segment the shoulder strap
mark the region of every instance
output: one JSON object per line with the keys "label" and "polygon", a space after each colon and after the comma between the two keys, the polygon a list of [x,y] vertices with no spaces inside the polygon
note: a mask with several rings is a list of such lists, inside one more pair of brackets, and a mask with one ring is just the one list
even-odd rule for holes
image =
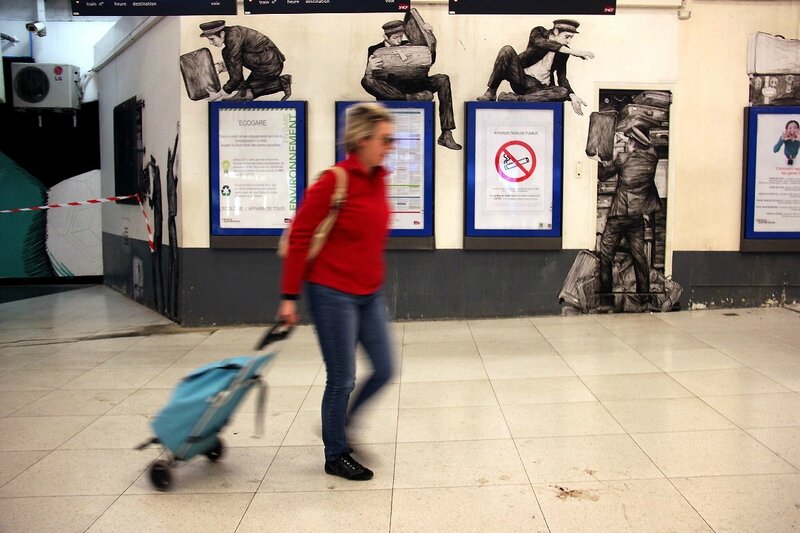
{"label": "shoulder strap", "polygon": [[337,166],[333,166],[329,169],[334,173],[336,180],[334,191],[331,198],[331,207],[339,209],[346,199],[348,180],[347,172],[342,168]]}

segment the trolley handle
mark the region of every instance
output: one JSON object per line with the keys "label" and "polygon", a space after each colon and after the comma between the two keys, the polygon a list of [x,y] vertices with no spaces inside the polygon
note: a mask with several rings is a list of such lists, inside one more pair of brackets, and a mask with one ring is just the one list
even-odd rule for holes
{"label": "trolley handle", "polygon": [[269,344],[286,339],[291,333],[295,327],[279,321],[265,332],[257,343],[254,348],[257,352],[263,349]]}

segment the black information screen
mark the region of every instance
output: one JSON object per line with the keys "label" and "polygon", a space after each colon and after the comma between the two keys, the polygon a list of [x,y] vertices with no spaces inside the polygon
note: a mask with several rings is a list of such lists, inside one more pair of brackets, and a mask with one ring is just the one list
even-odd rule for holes
{"label": "black information screen", "polygon": [[552,14],[575,15],[614,15],[616,11],[616,0],[449,0],[449,14]]}
{"label": "black information screen", "polygon": [[244,0],[244,14],[302,14],[325,13],[402,12],[409,11],[411,4],[411,0]]}
{"label": "black information screen", "polygon": [[70,0],[73,16],[162,16],[199,15],[237,15],[236,0]]}

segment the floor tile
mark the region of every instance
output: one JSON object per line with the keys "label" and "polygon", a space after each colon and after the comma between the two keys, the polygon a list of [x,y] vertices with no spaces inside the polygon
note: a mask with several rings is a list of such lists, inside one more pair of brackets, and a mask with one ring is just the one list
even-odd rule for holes
{"label": "floor tile", "polygon": [[704,401],[727,418],[743,428],[755,428],[791,426],[800,426],[800,394],[788,393],[764,394],[736,396],[711,396],[703,397]]}
{"label": "floor tile", "polygon": [[747,432],[762,444],[790,463],[800,470],[800,427],[782,427],[775,428],[748,429]]}
{"label": "floor tile", "polygon": [[[146,495],[124,495],[114,502],[87,532],[155,532],[187,533],[201,531],[234,531],[253,497],[250,493],[242,494],[168,494]],[[205,508],[205,513],[196,511]]]}
{"label": "floor tile", "polygon": [[15,412],[12,416],[46,416],[93,415],[98,416],[104,414],[131,395],[135,391],[131,389],[118,389],[116,390],[55,390]]}
{"label": "floor tile", "polygon": [[61,533],[69,531],[84,531],[92,525],[115,500],[118,496],[64,496],[60,497],[47,497],[0,499],[0,530],[9,532],[16,531],[28,531],[40,533]]}
{"label": "floor tile", "polygon": [[590,391],[601,401],[616,400],[629,400],[653,398],[667,398],[690,397],[694,395],[665,373],[650,373],[648,374],[634,374],[591,376],[584,376],[580,378]]}
{"label": "floor tile", "polygon": [[603,404],[622,427],[630,433],[642,433],[701,430],[732,429],[736,426],[730,421],[700,400],[696,398],[658,398],[654,399],[604,401]]}
{"label": "floor tile", "polygon": [[397,442],[422,442],[454,440],[504,439],[510,437],[509,429],[498,406],[475,406],[471,407],[457,407],[414,409],[399,409],[397,437]]}
{"label": "floor tile", "polygon": [[407,408],[449,407],[484,406],[497,405],[497,400],[493,389],[489,382],[484,380],[476,380],[472,381],[448,381],[438,382],[433,386],[427,382],[415,382],[403,383],[399,390],[399,405],[400,409]]}
{"label": "floor tile", "polygon": [[637,434],[630,435],[667,477],[685,477],[722,476],[752,474],[766,474],[797,473],[796,469],[767,448],[741,430],[710,431]]}
{"label": "floor tile", "polygon": [[405,325],[403,341],[404,345],[426,343],[447,343],[474,342],[470,329],[466,322],[462,322],[442,321],[443,322],[430,322],[424,323],[410,322]]}
{"label": "floor tile", "polygon": [[549,339],[551,343],[560,355],[565,356],[609,356],[613,355],[620,356],[636,356],[641,355],[621,340],[609,333],[608,336],[600,337],[588,337],[580,336],[565,338],[553,338]]}
{"label": "floor tile", "polygon": [[644,356],[652,363],[662,370],[670,372],[733,368],[738,368],[743,366],[741,363],[717,350],[710,348],[705,349],[698,349],[673,351],[666,353],[648,353]]}
{"label": "floor tile", "polygon": [[84,370],[36,369],[24,369],[9,372],[0,376],[0,391],[20,391],[43,390],[53,390],[60,387],[81,375],[85,372]]}
{"label": "floor tile", "polygon": [[658,372],[659,369],[642,356],[636,353],[622,354],[601,354],[577,355],[561,355],[566,362],[578,376],[610,375],[648,373]]}
{"label": "floor tile", "polygon": [[599,402],[587,402],[585,403],[546,404],[515,405],[503,406],[503,413],[508,423],[511,433],[515,439],[554,436],[596,435],[624,433],[624,431]]}
{"label": "floor tile", "polygon": [[665,477],[628,435],[594,435],[589,436],[539,438],[517,440],[518,449],[531,483],[567,482],[657,478]]}
{"label": "floor tile", "polygon": [[578,377],[549,377],[545,378],[511,379],[493,381],[492,385],[500,405],[528,404],[537,403],[584,402],[590,402],[595,400],[594,396],[586,387]]}
{"label": "floor tile", "polygon": [[51,452],[45,450],[37,450],[33,451],[3,451],[3,459],[0,463],[0,487],[24,471],[39,460]]}
{"label": "floor tile", "polygon": [[258,493],[254,498],[236,531],[238,533],[262,533],[268,524],[271,531],[354,533],[362,532],[369,533],[389,531],[392,502],[392,490],[349,491],[328,492]]}
{"label": "floor tile", "polygon": [[137,389],[146,383],[164,369],[160,368],[102,368],[98,367],[84,373],[78,377],[63,385],[62,389],[73,390],[108,389]]}
{"label": "floor tile", "polygon": [[156,415],[167,404],[172,393],[171,389],[151,389],[141,388],[132,393],[107,412],[108,415]]}
{"label": "floor tile", "polygon": [[87,351],[85,352],[60,352],[41,359],[27,366],[30,369],[47,369],[51,370],[60,369],[69,369],[86,370],[94,368],[103,363],[117,356],[119,352],[99,352]]}
{"label": "floor tile", "polygon": [[496,356],[488,358],[484,357],[483,362],[486,373],[490,380],[553,377],[574,376],[575,373],[560,356],[539,355],[535,356],[521,355],[523,356]]}
{"label": "floor tile", "polygon": [[401,374],[401,382],[429,382],[463,380],[483,380],[488,378],[481,358],[476,353],[467,355],[449,355],[445,357],[425,357],[404,355]]}
{"label": "floor tile", "polygon": [[646,532],[650,533],[685,532],[709,533],[713,531],[670,483],[663,479],[639,480],[571,483],[560,485],[535,485],[534,490],[552,533],[568,533],[580,531],[615,532]]}
{"label": "floor tile", "polygon": [[24,472],[0,488],[0,498],[40,496],[118,495],[123,493],[140,475],[157,456],[160,452],[154,449],[140,450],[56,450],[39,461]]}
{"label": "floor tile", "polygon": [[61,445],[59,449],[77,449],[81,450],[98,449],[132,449],[153,435],[150,425],[151,418],[144,415],[106,415],[97,419],[88,426],[66,442]]}
{"label": "floor tile", "polygon": [[51,450],[56,448],[78,433],[94,421],[96,417],[92,416],[68,416],[48,417],[44,416],[30,417],[20,417],[0,418],[0,451]]}
{"label": "floor tile", "polygon": [[264,422],[263,435],[259,436],[256,425],[256,413],[237,413],[223,430],[220,435],[227,446],[235,447],[264,446],[279,446],[283,441],[295,417],[296,413],[291,412],[287,413],[270,412],[265,414]]}
{"label": "floor tile", "polygon": [[672,372],[668,374],[686,388],[698,396],[756,394],[780,392],[788,392],[788,389],[751,369],[746,368],[738,369],[724,369],[687,372]]}
{"label": "floor tile", "polygon": [[504,532],[546,533],[548,529],[530,486],[526,485],[413,489],[396,489],[393,496],[391,529],[392,533],[427,531],[494,531],[500,528]]}
{"label": "floor tile", "polygon": [[39,391],[0,391],[0,418],[8,416],[30,404],[49,393],[45,390]]}
{"label": "floor tile", "polygon": [[533,342],[511,338],[506,340],[496,341],[477,341],[477,348],[482,358],[486,361],[502,358],[531,357],[558,356],[558,353],[548,341],[544,340]]}
{"label": "floor tile", "polygon": [[515,445],[511,439],[498,440],[430,442],[422,443],[398,443],[396,452],[394,489],[444,487],[477,487],[487,485],[518,485],[528,483],[528,479]]}
{"label": "floor tile", "polygon": [[545,336],[528,321],[521,319],[517,322],[510,322],[515,319],[509,319],[508,323],[492,326],[470,324],[470,328],[474,341],[480,345],[482,343],[500,343],[508,341],[534,343],[546,343]]}
{"label": "floor tile", "polygon": [[800,475],[763,475],[679,478],[671,480],[676,487],[716,532],[754,533],[763,532],[793,531],[800,528],[800,513],[797,506],[800,501]]}

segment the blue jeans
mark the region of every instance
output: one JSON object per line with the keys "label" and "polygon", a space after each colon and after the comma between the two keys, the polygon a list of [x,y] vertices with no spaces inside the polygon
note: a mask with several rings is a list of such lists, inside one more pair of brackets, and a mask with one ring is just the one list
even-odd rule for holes
{"label": "blue jeans", "polygon": [[327,378],[321,406],[322,432],[326,460],[333,461],[349,450],[345,431],[349,398],[355,386],[355,348],[359,342],[363,345],[373,367],[373,372],[351,405],[350,412],[351,416],[390,379],[393,373],[393,365],[388,328],[388,315],[385,297],[382,290],[368,295],[354,295],[309,282],[307,290],[309,305],[326,368]]}

